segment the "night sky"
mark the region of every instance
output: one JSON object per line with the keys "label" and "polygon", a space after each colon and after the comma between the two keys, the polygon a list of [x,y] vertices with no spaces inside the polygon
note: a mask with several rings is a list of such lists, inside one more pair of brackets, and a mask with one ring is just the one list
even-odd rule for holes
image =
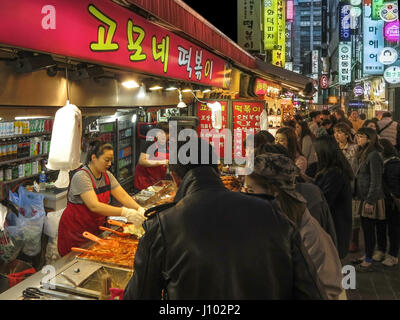
{"label": "night sky", "polygon": [[217,0],[182,0],[222,32],[234,41],[237,42],[237,0],[227,0],[223,1]]}

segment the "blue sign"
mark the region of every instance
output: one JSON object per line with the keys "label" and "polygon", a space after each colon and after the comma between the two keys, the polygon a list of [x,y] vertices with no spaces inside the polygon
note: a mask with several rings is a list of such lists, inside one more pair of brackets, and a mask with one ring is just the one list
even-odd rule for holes
{"label": "blue sign", "polygon": [[351,17],[350,13],[352,6],[346,3],[340,1],[339,6],[339,31],[340,29],[339,37],[340,41],[350,41],[351,39],[351,27],[350,23],[351,21]]}
{"label": "blue sign", "polygon": [[380,20],[372,20],[371,15],[371,6],[364,6],[363,29],[363,75],[383,75],[384,71],[384,66],[379,60],[379,56],[382,51],[384,47],[384,34],[383,36],[384,21]]}
{"label": "blue sign", "polygon": [[365,108],[366,106],[366,105],[363,101],[359,101],[353,100],[354,101],[349,101],[348,106],[352,108]]}

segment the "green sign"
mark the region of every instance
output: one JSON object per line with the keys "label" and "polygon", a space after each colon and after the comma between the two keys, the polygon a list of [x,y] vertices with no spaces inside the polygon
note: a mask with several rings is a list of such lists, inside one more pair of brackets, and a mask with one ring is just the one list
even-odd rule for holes
{"label": "green sign", "polygon": [[380,11],[384,3],[384,0],[372,0],[372,14],[371,16],[372,20],[381,20],[380,13]]}

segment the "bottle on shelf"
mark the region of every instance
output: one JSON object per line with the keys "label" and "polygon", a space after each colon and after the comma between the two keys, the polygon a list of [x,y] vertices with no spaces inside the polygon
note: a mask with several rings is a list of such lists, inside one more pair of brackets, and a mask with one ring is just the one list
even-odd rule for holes
{"label": "bottle on shelf", "polygon": [[19,175],[18,168],[18,164],[14,164],[16,163],[12,164],[11,163],[12,173],[12,180],[17,179],[18,179]]}
{"label": "bottle on shelf", "polygon": [[0,167],[0,182],[3,182],[4,180],[4,168],[2,167]]}
{"label": "bottle on shelf", "polygon": [[12,139],[7,139],[7,149],[6,160],[10,160],[12,159],[13,151]]}
{"label": "bottle on shelf", "polygon": [[9,165],[5,167],[4,174],[5,181],[11,181],[12,179],[12,169],[10,165]]}
{"label": "bottle on shelf", "polygon": [[12,141],[12,147],[13,145],[12,152],[12,157],[13,159],[17,159],[18,157],[18,143],[17,138],[13,138]]}
{"label": "bottle on shelf", "polygon": [[42,170],[40,175],[39,178],[39,183],[43,183],[47,182],[47,178],[44,170]]}

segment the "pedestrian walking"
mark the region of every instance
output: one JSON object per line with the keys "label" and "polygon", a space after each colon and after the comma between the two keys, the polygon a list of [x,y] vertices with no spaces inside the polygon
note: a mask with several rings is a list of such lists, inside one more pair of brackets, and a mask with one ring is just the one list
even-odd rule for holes
{"label": "pedestrian walking", "polygon": [[366,119],[363,125],[363,127],[367,127],[372,129],[378,132],[379,130],[378,121],[372,119],[368,119],[367,121]]}
{"label": "pedestrian walking", "polygon": [[311,122],[309,123],[309,127],[314,136],[317,136],[319,125],[320,127],[321,119],[321,112],[319,111],[311,111],[310,114]]}
{"label": "pedestrian walking", "polygon": [[[386,221],[389,240],[389,250],[382,262],[386,266],[391,267],[398,264],[398,257],[400,242],[400,159],[399,154],[389,140],[385,139],[380,139],[379,141],[383,148],[382,154],[384,162],[383,184],[385,196],[385,207]],[[380,241],[386,240],[386,237]]]}
{"label": "pedestrian walking", "polygon": [[275,142],[280,144],[288,150],[289,156],[296,164],[299,168],[302,174],[305,174],[307,167],[307,160],[302,153],[299,144],[297,140],[296,134],[294,129],[290,127],[282,127],[276,131]]}
{"label": "pedestrian walking", "polygon": [[347,119],[343,110],[341,109],[337,109],[334,114],[335,114],[336,120],[337,118],[337,123],[342,122],[346,123],[352,130],[353,128],[353,124]]}
{"label": "pedestrian walking", "polygon": [[[354,173],[355,173],[358,167],[358,148],[357,144],[352,141],[351,129],[348,125],[342,122],[335,125],[334,130],[334,136],[338,144],[339,148],[343,153],[345,157],[349,163]],[[361,226],[361,222],[360,217],[357,210],[352,210],[352,236],[349,249],[351,253],[359,251],[359,233]],[[354,190],[354,181],[351,182],[352,190]],[[353,199],[353,208],[356,203]]]}
{"label": "pedestrian walking", "polygon": [[[300,193],[307,201],[307,207],[311,215],[318,221],[321,226],[331,237],[331,238],[337,248],[337,239],[336,234],[335,227],[330,211],[329,206],[322,192],[319,187],[312,183],[308,182],[304,182],[301,174],[296,177],[295,185],[296,191]],[[266,153],[271,153],[280,154],[284,156],[289,157],[287,150],[282,146],[278,144],[265,144],[256,149],[255,156],[260,155]]]}
{"label": "pedestrian walking", "polygon": [[350,165],[339,148],[335,139],[330,136],[323,136],[316,139],[314,143],[318,158],[318,163],[315,181],[316,185],[321,189],[328,203],[335,227],[338,245],[339,258],[343,259],[347,255],[349,247],[352,228],[352,206],[351,185],[350,183],[353,178],[353,172]]}
{"label": "pedestrian walking", "polygon": [[308,166],[312,164],[313,163],[317,162],[317,158],[314,147],[313,146],[313,142],[316,138],[309,128],[307,122],[303,121],[304,122],[297,122],[296,125],[296,130],[295,130],[298,141],[303,155],[306,157]]}
{"label": "pedestrian walking", "polygon": [[[383,181],[383,162],[379,152],[382,150],[377,138],[377,134],[372,128],[360,128],[357,132],[356,138],[359,148],[358,155],[360,162],[356,172],[354,198],[358,201],[354,209],[360,213],[365,245],[365,256],[360,259],[361,263],[357,267],[359,271],[368,271],[372,270],[372,261],[382,261],[386,250],[386,242],[382,241],[385,236],[385,205],[382,179]],[[374,253],[376,241],[378,239],[378,251]],[[379,235],[376,237],[375,232]]]}
{"label": "pedestrian walking", "polygon": [[291,159],[279,154],[265,153],[257,156],[256,155],[253,173],[245,177],[246,186],[249,193],[254,193],[259,196],[264,195],[268,197],[270,202],[276,200],[276,206],[298,227],[305,247],[312,260],[329,299],[337,299],[343,290],[341,287],[341,263],[335,246],[330,236],[325,232],[317,221],[312,217],[307,208],[306,201],[302,195],[295,190],[295,178],[298,173],[299,169]]}
{"label": "pedestrian walking", "polygon": [[354,110],[350,113],[349,120],[352,124],[354,130],[356,131],[363,126],[364,122],[364,121],[360,119],[358,111]]}
{"label": "pedestrian walking", "polygon": [[378,122],[378,126],[379,128],[378,133],[382,139],[387,139],[395,146],[397,150],[400,150],[400,124],[392,119],[392,114],[389,112],[384,112],[382,116],[382,119]]}

